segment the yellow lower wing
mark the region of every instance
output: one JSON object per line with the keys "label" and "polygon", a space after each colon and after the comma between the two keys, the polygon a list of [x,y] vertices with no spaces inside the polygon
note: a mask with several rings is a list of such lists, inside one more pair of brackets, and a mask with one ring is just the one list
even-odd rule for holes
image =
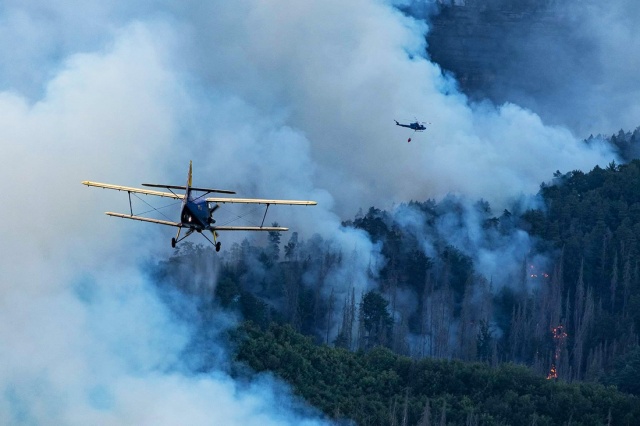
{"label": "yellow lower wing", "polygon": [[[284,232],[290,229],[286,227],[274,227],[238,226],[215,226],[210,229],[213,231],[265,231]],[[178,222],[174,222],[163,220],[155,219],[132,215],[111,212],[104,213],[110,216],[141,221],[171,226],[188,228],[189,227]]]}
{"label": "yellow lower wing", "polygon": [[289,228],[283,227],[262,227],[240,226],[216,226],[211,228],[215,231],[276,231],[280,231],[284,232],[289,230]]}
{"label": "yellow lower wing", "polygon": [[147,222],[160,224],[177,227],[182,227],[182,224],[179,222],[174,222],[163,220],[148,218],[143,217],[139,216],[124,214],[112,212],[106,212],[106,214],[110,216],[123,218],[130,219]]}

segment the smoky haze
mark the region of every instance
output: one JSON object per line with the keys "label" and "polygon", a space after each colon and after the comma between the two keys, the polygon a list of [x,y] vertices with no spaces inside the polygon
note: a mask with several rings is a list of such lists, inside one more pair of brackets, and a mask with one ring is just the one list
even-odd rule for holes
{"label": "smoky haze", "polygon": [[[371,204],[384,207],[410,199],[440,198],[451,192],[469,198],[482,197],[497,205],[533,192],[557,170],[590,169],[616,158],[605,144],[585,146],[568,126],[547,124],[535,113],[516,104],[472,103],[457,90],[457,83],[424,57],[426,25],[401,13],[392,4],[367,0],[350,1],[270,2],[243,0],[233,2],[161,1],[56,3],[7,1],[0,8],[0,53],[0,139],[3,149],[0,185],[7,199],[0,215],[2,229],[0,311],[0,419],[1,423],[110,424],[314,424],[324,422],[298,405],[283,386],[267,377],[248,384],[235,383],[222,369],[206,376],[192,374],[181,366],[181,354],[193,330],[175,317],[157,297],[141,265],[149,258],[167,255],[171,230],[104,217],[104,210],[128,211],[125,195],[79,185],[83,179],[133,186],[145,181],[183,185],[189,160],[194,160],[194,184],[236,190],[240,196],[315,199],[317,207],[278,209],[272,218],[308,236],[316,232],[335,241],[340,251],[357,253],[351,271],[333,271],[336,283],[347,277],[362,291],[376,286],[367,278],[380,267],[379,248],[363,232],[341,228],[340,220]],[[393,120],[411,120],[414,116],[431,123],[420,135],[394,125]],[[225,245],[244,237],[223,235]],[[220,331],[230,323],[221,318]]]}
{"label": "smoky haze", "polygon": [[634,130],[640,123],[640,113],[637,103],[640,87],[636,74],[639,63],[640,37],[636,29],[640,9],[636,1],[616,0],[608,2],[571,0],[567,1],[541,0],[527,1],[487,0],[469,0],[452,7],[450,2],[427,3],[432,7],[413,7],[414,15],[428,18],[434,28],[427,37],[432,58],[457,76],[464,91],[477,99],[487,97],[497,103],[512,102],[535,111],[546,123],[570,127],[579,136],[586,137],[590,134],[612,134],[621,129]]}
{"label": "smoky haze", "polygon": [[[474,196],[486,196],[492,202],[503,202],[515,194],[536,192],[539,184],[559,169],[587,168],[610,162],[614,157],[604,146],[602,150],[584,147],[568,128],[545,125],[538,115],[515,104],[471,104],[465,96],[457,92],[455,81],[442,76],[439,66],[424,59],[426,26],[383,4],[357,1],[345,5],[330,1],[296,6],[285,3],[267,6],[244,2],[242,7],[228,5],[200,6],[194,18],[192,51],[184,63],[203,77],[201,83],[234,93],[256,108],[256,116],[271,122],[274,117],[295,129],[309,142],[308,154],[312,160],[314,184],[320,188],[330,188],[337,212],[342,215],[353,214],[363,205],[395,202],[432,196],[440,198],[450,192]],[[432,123],[426,132],[416,134],[394,125],[393,119],[407,121],[415,118]],[[222,140],[207,138],[213,154],[223,159],[236,133],[226,134]],[[302,166],[306,162],[281,141],[277,162],[287,161]],[[257,143],[243,153],[249,161],[260,163],[265,144]],[[254,115],[238,115],[238,125],[229,123],[231,129],[241,129]],[[231,172],[236,183],[245,181],[241,166]],[[309,168],[299,167],[305,177]],[[229,16],[234,17],[233,25],[229,26]]]}
{"label": "smoky haze", "polygon": [[[0,96],[2,152],[1,188],[11,194],[11,206],[3,209],[2,289],[0,293],[0,424],[255,424],[324,424],[318,415],[295,400],[285,386],[267,376],[243,383],[233,381],[221,368],[208,375],[192,373],[183,363],[182,355],[193,333],[192,325],[176,317],[158,297],[141,264],[161,245],[151,230],[113,223],[114,227],[105,227],[103,212],[107,206],[124,207],[127,201],[107,191],[93,191],[80,185],[80,181],[89,177],[107,181],[144,182],[166,158],[177,154],[172,147],[179,129],[177,106],[184,102],[181,84],[167,63],[164,48],[172,39],[163,29],[135,23],[114,32],[110,43],[89,53],[69,53],[43,88],[43,97],[34,100],[5,90]],[[211,332],[221,333],[234,322],[221,314]],[[215,338],[209,351],[225,353]]]}

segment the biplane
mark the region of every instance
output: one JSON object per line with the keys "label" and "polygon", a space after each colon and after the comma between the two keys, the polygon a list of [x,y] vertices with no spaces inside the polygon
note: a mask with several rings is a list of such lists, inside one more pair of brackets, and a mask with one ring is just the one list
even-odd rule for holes
{"label": "biplane", "polygon": [[[167,189],[168,192],[108,184],[89,181],[82,181],[83,185],[127,192],[129,197],[130,214],[107,212],[106,215],[176,227],[178,232],[171,240],[171,245],[174,249],[177,243],[185,239],[194,232],[199,233],[214,245],[216,251],[220,251],[221,243],[217,240],[219,231],[288,231],[287,227],[264,226],[264,221],[270,205],[316,205],[316,201],[242,198],[212,197],[205,197],[211,193],[226,194],[235,194],[234,191],[196,187],[192,186],[192,162],[190,162],[187,182],[186,186],[154,184],[141,184],[146,187]],[[181,200],[181,206],[180,221],[161,220],[134,214],[131,201],[131,194],[141,194]],[[249,204],[258,204],[266,206],[261,226],[215,226],[214,212],[224,203]],[[206,236],[202,231],[210,231],[213,237],[213,241]],[[173,190],[183,190],[185,193],[177,193]],[[181,236],[183,228],[187,231]]]}

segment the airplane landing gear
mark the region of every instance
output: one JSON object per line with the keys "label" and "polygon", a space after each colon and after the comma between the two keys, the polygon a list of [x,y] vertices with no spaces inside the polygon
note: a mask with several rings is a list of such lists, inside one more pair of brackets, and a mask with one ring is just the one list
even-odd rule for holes
{"label": "airplane landing gear", "polygon": [[219,252],[221,247],[221,242],[217,242],[215,245],[215,248],[216,252]]}
{"label": "airplane landing gear", "polygon": [[178,231],[177,232],[176,237],[172,238],[171,240],[171,244],[172,248],[176,248],[177,243],[183,240],[188,237],[191,233],[193,233],[195,229],[194,228],[190,228],[182,238],[180,238],[181,227],[178,227]]}

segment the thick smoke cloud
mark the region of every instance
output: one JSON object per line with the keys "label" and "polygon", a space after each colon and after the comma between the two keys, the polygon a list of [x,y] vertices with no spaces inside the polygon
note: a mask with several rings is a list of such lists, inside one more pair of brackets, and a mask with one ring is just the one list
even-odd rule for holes
{"label": "thick smoke cloud", "polygon": [[[313,177],[317,187],[330,189],[340,215],[352,214],[364,204],[390,203],[430,196],[441,197],[450,192],[485,198],[499,203],[519,192],[531,193],[556,170],[592,168],[596,164],[604,165],[614,159],[613,154],[580,145],[577,138],[566,128],[546,126],[537,115],[514,104],[495,106],[488,104],[472,105],[456,90],[454,82],[443,76],[438,66],[423,59],[427,27],[382,3],[363,1],[344,3],[333,1],[300,5],[282,3],[266,5],[245,0],[238,4],[201,7],[193,21],[193,41],[186,64],[200,75],[204,84],[237,94],[269,119],[274,116],[296,129],[310,142],[309,154],[315,163]],[[414,116],[432,123],[424,133],[416,134],[394,125],[393,119],[412,120]],[[228,144],[231,137],[210,146],[215,153]],[[297,159],[284,143],[279,155]],[[259,155],[260,150],[246,152],[250,160]]]}
{"label": "thick smoke cloud", "polygon": [[[149,176],[165,156],[174,156],[178,148],[173,146],[179,127],[177,106],[183,103],[182,86],[166,61],[164,46],[172,41],[163,28],[134,23],[114,33],[110,44],[92,53],[69,54],[54,77],[43,87],[43,97],[34,101],[18,93],[4,92],[0,96],[3,157],[0,179],[3,190],[8,196],[3,215],[2,289],[0,293],[0,379],[0,424],[319,424],[324,422],[297,403],[284,386],[267,377],[245,384],[237,383],[221,370],[210,375],[196,375],[183,367],[182,354],[193,330],[172,315],[138,266],[159,243],[150,229],[142,231],[117,221],[112,228],[103,226],[102,212],[107,204],[124,206],[115,194],[91,191],[79,185],[82,179],[138,182]],[[220,318],[219,332],[230,326]],[[213,340],[211,351],[221,351]]]}
{"label": "thick smoke cloud", "polygon": [[[337,214],[353,214],[363,204],[421,199],[455,192],[500,202],[517,192],[531,193],[557,169],[589,168],[612,160],[613,155],[584,148],[566,128],[545,126],[538,116],[515,105],[471,105],[455,88],[455,82],[443,77],[438,66],[423,59],[427,27],[383,3],[361,0],[346,5],[336,1],[298,5],[285,2],[267,5],[249,0],[228,4],[189,2],[174,4],[167,2],[145,3],[137,7],[117,5],[103,7],[102,13],[89,8],[98,23],[107,22],[114,26],[133,18],[165,23],[176,35],[170,43],[172,66],[185,77],[182,81],[192,95],[179,106],[182,116],[181,142],[199,154],[210,173],[196,177],[240,190],[274,194],[307,195],[316,188],[330,188]],[[415,116],[432,123],[428,131],[419,135],[393,125],[393,118],[410,120]],[[58,19],[84,36],[85,25],[78,24],[63,7]],[[96,27],[109,29],[84,39],[104,41],[112,28],[104,23]],[[56,47],[74,45],[67,34],[61,32]],[[280,181],[297,182],[280,192]],[[43,52],[41,62],[55,53]],[[182,169],[173,179],[184,180]],[[185,149],[182,158],[190,157],[190,150]],[[404,143],[409,136],[414,136],[411,144]]]}
{"label": "thick smoke cloud", "polygon": [[[275,210],[277,220],[307,235],[317,232],[335,240],[345,254],[357,253],[352,271],[336,271],[333,277],[347,277],[363,290],[375,285],[366,278],[380,266],[379,249],[363,233],[340,228],[340,219],[370,204],[385,208],[394,202],[443,196],[449,192],[499,203],[533,191],[556,170],[585,169],[612,161],[607,148],[585,148],[566,127],[548,127],[537,115],[514,104],[472,106],[437,66],[423,58],[425,25],[405,16],[387,3],[371,0],[294,2],[264,2],[252,0],[208,3],[170,0],[75,4],[6,1],[0,9],[0,51],[6,60],[0,66],[0,137],[3,149],[0,185],[7,199],[1,214],[3,240],[0,266],[3,272],[0,300],[1,423],[112,424],[271,424],[304,423],[300,408],[272,380],[242,386],[221,371],[212,376],[193,376],[177,367],[191,331],[159,302],[139,266],[144,259],[166,250],[169,230],[103,217],[104,209],[127,211],[128,203],[122,194],[81,187],[80,180],[88,179],[132,186],[145,181],[182,184],[188,161],[193,158],[196,184],[237,190],[240,195],[318,199],[317,208]],[[417,135],[393,125],[393,119],[411,119],[416,116],[432,123],[427,132]],[[225,244],[239,237],[224,235]]]}

